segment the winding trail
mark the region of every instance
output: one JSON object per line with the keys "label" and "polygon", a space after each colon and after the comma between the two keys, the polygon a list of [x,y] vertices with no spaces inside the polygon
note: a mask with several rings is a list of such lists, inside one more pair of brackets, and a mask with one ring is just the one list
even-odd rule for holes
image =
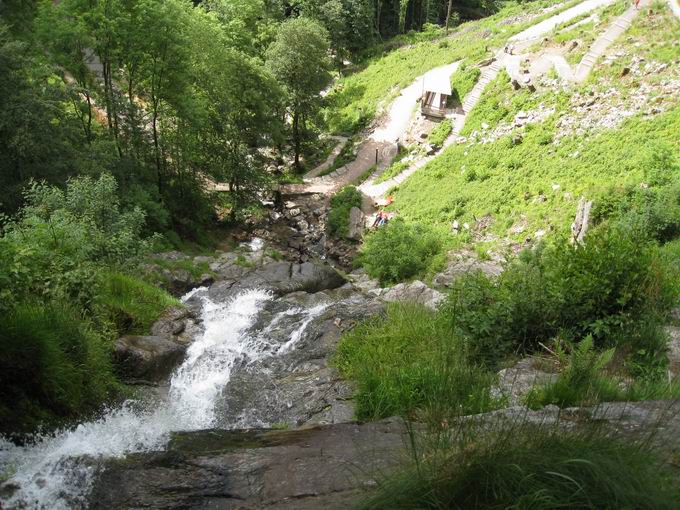
{"label": "winding trail", "polygon": [[453,63],[433,69],[415,79],[413,83],[402,90],[400,94],[393,102],[384,118],[369,137],[360,145],[355,160],[325,176],[306,178],[304,184],[294,184],[283,186],[282,191],[289,194],[304,193],[333,193],[345,186],[356,181],[365,173],[375,165],[377,175],[387,168],[396,155],[398,150],[397,142],[406,132],[412,119],[417,101],[421,96],[424,84],[431,80],[448,78],[456,70],[460,62]]}
{"label": "winding trail", "polygon": [[[422,90],[422,81],[430,73],[426,73],[404,90],[391,106],[387,121],[372,134],[360,147],[355,161],[327,176],[308,179],[302,184],[288,186],[285,192],[300,193],[331,193],[357,180],[375,164],[375,172],[358,188],[367,196],[375,199],[388,193],[390,189],[400,184],[435,158],[438,154],[423,157],[417,160],[401,173],[383,182],[375,182],[397,154],[397,141],[406,131],[413,113],[413,108]],[[508,39],[508,45],[513,49],[508,52],[505,48],[497,51],[491,63],[483,67],[479,80],[463,100],[463,113],[449,115],[453,126],[452,132],[442,145],[442,150],[456,141],[465,125],[468,115],[478,103],[487,87],[504,68],[510,76],[521,81],[520,66],[523,51],[559,26],[598,9],[612,5],[616,0],[585,0],[585,1],[536,24]],[[530,75],[544,74],[554,67],[561,79],[578,83],[585,81],[598,61],[615,40],[628,30],[640,10],[631,6],[602,32],[578,65],[572,68],[562,55],[543,55],[531,63]],[[458,66],[458,61],[429,72],[453,73]],[[680,19],[680,0],[667,0],[672,12]],[[640,7],[650,6],[652,0],[642,0]]]}
{"label": "winding trail", "polygon": [[[496,53],[493,61],[482,69],[480,77],[474,87],[466,96],[463,102],[463,114],[452,116],[453,127],[452,132],[442,146],[442,150],[452,144],[460,135],[468,115],[480,100],[488,84],[494,80],[502,69],[512,67],[515,62],[519,62],[519,56],[507,53],[504,48]],[[575,6],[545,20],[513,36],[508,40],[515,50],[521,50],[526,48],[561,24],[601,7],[612,4],[615,0],[587,0]],[[438,153],[418,160],[401,173],[381,183],[376,183],[373,178],[362,184],[359,188],[363,193],[373,198],[383,197],[391,188],[399,185],[421,168],[438,156]]]}

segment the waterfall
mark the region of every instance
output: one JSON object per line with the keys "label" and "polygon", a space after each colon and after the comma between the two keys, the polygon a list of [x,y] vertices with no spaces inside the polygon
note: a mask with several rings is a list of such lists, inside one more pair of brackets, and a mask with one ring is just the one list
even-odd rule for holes
{"label": "waterfall", "polygon": [[[210,428],[215,422],[215,402],[229,381],[233,365],[239,360],[255,361],[266,354],[262,337],[249,335],[248,330],[254,323],[260,310],[273,297],[270,293],[259,290],[246,291],[225,303],[214,303],[199,290],[203,304],[202,313],[204,333],[188,348],[185,359],[172,376],[168,396],[159,402],[128,401],[119,407],[106,411],[100,419],[78,425],[75,429],[61,431],[49,436],[36,437],[34,442],[25,446],[18,446],[0,438],[0,478],[7,478],[0,493],[0,508],[72,509],[86,507],[86,499],[97,474],[93,462],[83,462],[82,458],[120,458],[132,452],[156,451],[165,447],[171,432],[196,430]],[[13,491],[10,497],[1,495]]]}

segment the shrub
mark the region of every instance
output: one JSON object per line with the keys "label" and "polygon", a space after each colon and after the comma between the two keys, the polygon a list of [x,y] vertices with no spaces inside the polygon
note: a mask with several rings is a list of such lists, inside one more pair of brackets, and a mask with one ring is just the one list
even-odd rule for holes
{"label": "shrub", "polygon": [[620,392],[616,381],[604,374],[603,370],[613,357],[614,349],[610,349],[600,353],[594,352],[592,337],[588,336],[576,346],[571,346],[570,356],[560,349],[559,354],[560,365],[566,365],[554,383],[541,387],[534,388],[527,396],[527,404],[533,409],[552,404],[562,407],[593,405],[601,401],[617,400]]}
{"label": "shrub", "polygon": [[612,510],[624,509],[677,509],[678,494],[675,475],[643,441],[618,440],[602,432],[574,430],[548,425],[534,425],[511,423],[495,427],[493,431],[476,426],[458,433],[448,442],[416,453],[412,465],[386,479],[379,488],[360,508],[373,510],[390,509],[470,509],[478,510],[519,509],[545,510],[557,508]]}
{"label": "shrub", "polygon": [[151,241],[140,238],[144,217],[140,209],[121,210],[116,193],[116,181],[109,175],[104,174],[97,180],[86,177],[69,180],[66,191],[44,184],[33,183],[25,193],[26,205],[15,219],[5,224],[0,243],[0,256],[5,270],[0,269],[8,288],[12,289],[8,299],[0,304],[0,309],[11,306],[13,299],[22,300],[36,295],[57,299],[68,298],[87,308],[92,301],[95,275],[98,267],[112,265],[128,265],[150,249]]}
{"label": "shrub", "polygon": [[441,252],[442,244],[440,238],[434,231],[427,227],[417,224],[408,224],[398,217],[368,236],[357,260],[371,277],[379,279],[382,284],[397,283],[419,275],[432,268],[434,264],[438,262],[437,255]]}
{"label": "shrub", "polygon": [[386,316],[374,318],[350,331],[342,338],[334,361],[344,376],[357,383],[356,412],[359,420],[370,420],[396,415],[412,417],[437,425],[453,416],[478,413],[498,405],[489,395],[489,390],[496,376],[468,362],[459,342],[445,322],[440,320],[434,313],[419,305],[392,304],[388,306]]}
{"label": "shrub", "polygon": [[591,334],[597,348],[613,346],[635,331],[636,325],[643,321],[658,321],[675,304],[676,292],[665,273],[657,248],[641,239],[615,229],[603,229],[589,234],[584,245],[571,245],[566,239],[558,240],[554,244],[523,252],[520,257],[507,264],[504,272],[495,280],[480,274],[468,274],[454,283],[446,308],[451,321],[467,341],[471,352],[479,359],[494,362],[513,349],[524,352],[535,350],[558,334],[574,342]]}
{"label": "shrub", "polygon": [[331,209],[328,215],[327,224],[328,234],[339,237],[343,237],[347,235],[348,231],[348,225],[350,210],[354,207],[361,208],[362,202],[362,194],[353,186],[347,186],[331,198],[330,203]]}
{"label": "shrub", "polygon": [[107,348],[101,338],[93,332],[88,323],[69,306],[52,302],[47,304],[25,302],[17,305],[13,310],[0,315],[0,343],[2,347],[0,358],[0,433],[28,432],[41,423],[54,425],[71,415],[95,411],[101,403],[107,401],[117,393],[118,387],[111,368]]}

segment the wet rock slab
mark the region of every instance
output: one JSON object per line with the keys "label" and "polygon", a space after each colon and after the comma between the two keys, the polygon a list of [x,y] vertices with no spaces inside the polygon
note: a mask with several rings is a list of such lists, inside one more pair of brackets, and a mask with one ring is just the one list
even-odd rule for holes
{"label": "wet rock slab", "polygon": [[[366,318],[382,313],[383,305],[374,298],[345,289],[314,294],[298,293],[290,294],[286,299],[272,302],[261,312],[259,320],[251,334],[264,336],[272,355],[234,367],[229,384],[216,406],[218,418],[216,426],[225,428],[282,425],[293,427],[297,426],[348,422],[354,420],[353,387],[350,382],[342,380],[337,370],[329,361],[336,350],[342,333]],[[312,313],[315,308],[320,309],[316,314]]]}
{"label": "wet rock slab", "polygon": [[108,461],[91,495],[90,508],[103,510],[149,508],[162,509],[262,509],[301,510],[322,509],[329,510],[350,508],[357,504],[365,493],[376,486],[375,477],[404,460],[405,428],[401,420],[389,419],[367,424],[350,423],[287,431],[263,430],[228,431],[214,430],[175,434],[166,452],[135,455],[124,460]]}

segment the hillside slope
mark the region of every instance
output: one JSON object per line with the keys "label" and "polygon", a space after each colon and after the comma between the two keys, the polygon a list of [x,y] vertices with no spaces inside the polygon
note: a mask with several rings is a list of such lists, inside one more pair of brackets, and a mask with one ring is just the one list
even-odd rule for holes
{"label": "hillside slope", "polygon": [[[651,173],[661,165],[669,168],[677,161],[680,126],[680,23],[665,3],[656,3],[634,20],[631,29],[608,48],[586,83],[576,84],[559,79],[555,71],[549,71],[536,79],[536,93],[527,89],[513,90],[509,76],[503,72],[486,91],[467,119],[462,138],[395,190],[393,209],[406,219],[435,225],[450,231],[451,222],[467,223],[476,240],[497,241],[503,239],[519,242],[552,230],[565,231],[570,226],[580,195],[602,202],[628,186],[648,186]],[[580,28],[567,28],[568,32],[557,30],[534,49],[531,59],[552,47],[576,44],[579,52],[595,29],[584,23]],[[606,9],[596,15],[603,18],[613,13]]]}

